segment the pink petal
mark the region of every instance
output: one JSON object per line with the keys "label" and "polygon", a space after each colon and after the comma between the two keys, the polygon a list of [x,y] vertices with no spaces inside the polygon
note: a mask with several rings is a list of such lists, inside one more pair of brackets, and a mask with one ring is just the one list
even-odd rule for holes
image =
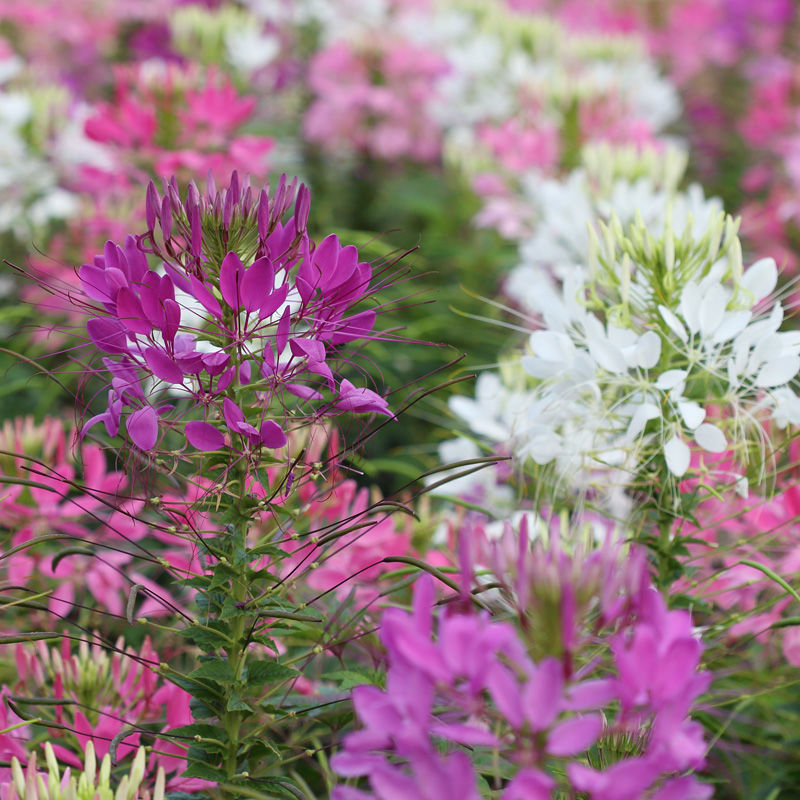
{"label": "pink petal", "polygon": [[146,318],[141,304],[139,300],[130,289],[122,288],[118,293],[116,298],[117,316],[126,328],[136,333],[146,335],[151,333],[152,329],[152,325]]}
{"label": "pink petal", "polygon": [[155,446],[158,436],[158,417],[155,409],[150,406],[146,406],[130,414],[127,420],[126,425],[128,433],[131,439],[136,446],[143,450],[150,450]]}
{"label": "pink petal", "polygon": [[547,741],[546,751],[552,755],[560,757],[569,757],[582,753],[594,744],[602,732],[603,726],[602,716],[596,714],[572,718],[563,721],[551,731]]}
{"label": "pink petal", "polygon": [[149,347],[144,352],[145,361],[155,376],[162,380],[175,384],[179,384],[183,382],[183,372],[175,362],[161,349],[154,347]]}
{"label": "pink petal", "polygon": [[253,312],[260,308],[266,296],[272,292],[274,277],[274,269],[270,260],[266,256],[258,259],[246,270],[241,285],[241,291],[244,308],[248,312]]}
{"label": "pink petal", "polygon": [[271,420],[267,420],[260,426],[260,434],[262,443],[267,447],[273,449],[281,448],[286,445],[287,441],[285,434],[278,424]]}
{"label": "pink petal", "polygon": [[220,267],[219,280],[221,293],[226,303],[234,310],[238,310],[241,306],[241,295],[240,286],[242,278],[243,266],[241,261],[236,253],[231,251],[225,256]]}
{"label": "pink petal", "polygon": [[210,424],[202,421],[191,421],[186,424],[184,431],[187,439],[192,446],[199,450],[208,452],[222,449],[225,445],[224,435],[216,428]]}
{"label": "pink petal", "polygon": [[222,313],[221,306],[210,290],[195,276],[191,274],[190,278],[192,294],[208,312],[218,319],[221,319]]}

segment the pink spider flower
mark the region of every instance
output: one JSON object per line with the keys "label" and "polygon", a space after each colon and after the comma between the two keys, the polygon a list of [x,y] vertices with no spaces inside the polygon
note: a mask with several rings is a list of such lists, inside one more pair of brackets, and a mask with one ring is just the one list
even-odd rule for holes
{"label": "pink spider flower", "polygon": [[449,70],[447,62],[435,52],[411,42],[383,36],[373,36],[368,43],[335,42],[312,57],[308,79],[315,96],[304,121],[305,132],[310,140],[333,152],[356,150],[381,159],[392,160],[408,158],[419,161],[429,161],[438,157],[440,149],[440,132],[432,114],[436,97],[435,81]]}
{"label": "pink spider flower", "polygon": [[[84,431],[102,420],[110,436],[116,435],[124,423],[129,439],[143,451],[152,451],[165,429],[181,429],[190,445],[205,452],[230,447],[243,454],[284,448],[287,417],[283,409],[290,394],[299,400],[306,416],[320,417],[342,411],[391,415],[384,399],[370,389],[356,386],[333,373],[343,344],[372,336],[376,311],[350,311],[371,289],[372,267],[359,259],[355,246],[343,246],[334,234],[315,245],[306,232],[310,193],[282,177],[272,197],[266,187],[257,194],[233,172],[229,188],[218,192],[212,178],[204,195],[191,183],[184,202],[180,198],[176,181],[165,182],[163,197],[151,183],[146,198],[147,235],[127,238],[124,247],[108,242],[102,255],[80,269],[83,292],[94,315],[87,323],[88,338],[104,355],[103,362],[111,376],[107,409],[86,422]],[[175,394],[192,397],[191,415],[176,411]],[[145,252],[151,252],[163,260],[164,273],[149,267]],[[155,382],[164,392],[145,391],[145,381]]]}
{"label": "pink spider flower", "polygon": [[[121,759],[135,752],[139,744],[141,727],[168,730],[190,723],[189,694],[175,685],[164,683],[157,671],[161,659],[147,637],[137,652],[119,640],[112,648],[93,642],[81,641],[76,653],[71,650],[69,640],[63,639],[59,648],[42,643],[17,645],[15,652],[19,680],[14,689],[15,695],[31,697],[52,697],[72,702],[53,706],[53,722],[66,727],[53,729],[53,748],[59,760],[72,766],[80,766],[82,754],[90,742],[101,759],[108,753],[111,741],[127,727],[134,728],[118,741],[117,754]],[[171,738],[156,741],[152,758],[153,768],[161,766],[170,777],[168,787],[189,790],[205,787],[205,782],[186,781],[177,777],[186,767],[185,750]],[[4,758],[15,756],[25,761],[25,753],[5,746],[0,754]]]}
{"label": "pink spider flower", "polygon": [[[583,672],[572,674],[561,659],[550,657],[534,663],[515,628],[484,613],[433,613],[435,596],[432,580],[424,575],[415,586],[412,612],[388,608],[381,621],[381,639],[387,650],[388,668],[386,690],[360,685],[352,692],[356,714],[364,727],[345,736],[343,750],[330,761],[334,770],[348,778],[366,777],[372,793],[344,787],[336,789],[339,800],[357,798],[429,797],[427,786],[439,786],[448,798],[456,762],[463,771],[456,786],[465,797],[476,797],[476,766],[458,746],[469,746],[474,752],[488,749],[485,764],[492,764],[492,752],[517,768],[501,796],[505,800],[546,800],[557,786],[568,793],[587,792],[591,800],[635,800],[656,789],[664,797],[679,786],[697,798],[708,799],[711,790],[684,772],[702,767],[705,750],[701,727],[687,718],[691,705],[708,686],[709,675],[698,671],[701,646],[692,634],[688,613],[668,612],[659,594],[651,588],[644,594],[639,618],[629,618],[608,640],[606,673],[593,677],[600,667],[597,655]],[[639,749],[603,770],[586,766],[585,753],[595,744],[634,729],[641,733]],[[441,741],[450,743],[450,755],[441,755]]]}

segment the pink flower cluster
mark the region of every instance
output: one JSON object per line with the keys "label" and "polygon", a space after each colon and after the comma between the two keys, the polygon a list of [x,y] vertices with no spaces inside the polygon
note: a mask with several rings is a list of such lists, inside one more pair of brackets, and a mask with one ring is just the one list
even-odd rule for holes
{"label": "pink flower cluster", "polygon": [[[607,638],[611,661],[602,668],[597,657],[576,673],[562,660],[550,656],[535,663],[527,653],[525,639],[512,626],[483,614],[435,612],[433,581],[425,576],[415,586],[413,612],[389,609],[382,616],[380,634],[387,651],[388,669],[386,691],[373,686],[356,687],[352,695],[362,729],[345,736],[343,750],[332,759],[332,767],[343,777],[367,777],[372,793],[344,785],[334,790],[337,800],[416,798],[423,800],[479,800],[477,772],[492,780],[492,764],[503,765],[503,800],[550,800],[555,787],[586,793],[590,800],[626,800],[710,797],[712,791],[684,772],[703,766],[706,747],[701,726],[687,718],[694,701],[707,688],[710,675],[698,671],[702,646],[694,635],[688,612],[667,610],[662,598],[652,587],[643,592],[635,616],[629,617]],[[618,760],[608,763],[592,747],[628,736],[633,747]],[[472,749],[471,757],[458,745]]]}
{"label": "pink flower cluster", "polygon": [[[159,617],[171,612],[176,601],[156,580],[165,565],[177,571],[197,571],[199,564],[193,547],[166,533],[164,520],[146,517],[144,500],[130,495],[127,478],[122,472],[108,470],[104,451],[98,444],[82,443],[76,453],[71,446],[72,435],[58,419],[46,418],[39,427],[30,418],[8,421],[0,434],[0,483],[4,475],[29,481],[36,485],[6,483],[0,505],[0,524],[11,534],[0,560],[0,573],[13,585],[46,592],[48,610],[61,618],[72,614],[77,604],[89,611],[86,593],[95,600],[95,608],[122,619],[133,584],[139,584],[141,601],[137,607],[137,616]],[[199,519],[191,510],[193,489],[162,498],[171,513],[168,523],[182,510],[180,525],[187,530],[214,530],[207,518]],[[192,514],[192,527],[187,524],[187,514]]]}
{"label": "pink flower cluster", "polygon": [[[162,681],[157,671],[160,659],[147,637],[138,651],[123,647],[121,639],[115,646],[82,640],[76,652],[71,652],[69,639],[63,638],[60,647],[52,647],[41,641],[28,645],[17,645],[15,653],[18,681],[13,687],[13,696],[19,698],[48,698],[65,701],[51,705],[52,719],[39,708],[40,713],[53,723],[50,740],[58,760],[65,765],[80,768],[87,743],[91,742],[99,759],[108,753],[112,740],[127,728],[132,729],[119,739],[116,750],[118,759],[134,754],[140,743],[141,733],[152,730],[162,733],[192,722],[189,706],[190,695],[174,684]],[[168,788],[188,790],[203,788],[206,782],[177,777],[186,767],[185,754],[186,748],[180,740],[166,736],[155,741],[150,764],[153,775],[160,765],[170,777]],[[0,758],[7,761],[13,755],[25,763],[28,757],[21,738],[8,742],[0,736]],[[37,707],[26,703],[23,707],[27,710]],[[3,687],[4,698],[10,696],[7,688]]]}
{"label": "pink flower cluster", "polygon": [[447,63],[440,55],[410,41],[380,35],[360,44],[338,41],[313,55],[309,69],[308,83],[316,95],[303,121],[306,137],[330,152],[359,152],[376,158],[396,160],[406,158],[423,162],[435,160],[440,153],[440,132],[431,112],[436,101],[435,80],[448,70]]}
{"label": "pink flower cluster", "polygon": [[[390,414],[385,399],[367,388],[356,388],[346,377],[336,378],[332,369],[342,344],[372,335],[376,311],[348,312],[370,291],[371,265],[359,261],[355,246],[343,246],[334,234],[315,245],[306,232],[309,203],[309,190],[282,177],[272,197],[266,187],[257,194],[233,172],[228,188],[218,191],[212,179],[204,195],[192,184],[182,202],[175,179],[165,183],[163,197],[151,182],[146,201],[147,235],[127,238],[124,247],[108,242],[103,255],[80,269],[82,287],[95,315],[87,323],[89,339],[105,356],[103,360],[112,377],[107,410],[87,421],[84,430],[103,420],[110,436],[118,433],[123,417],[130,440],[143,451],[153,450],[165,429],[179,428],[193,447],[207,451],[230,447],[240,452],[284,447],[289,420],[284,397],[292,394],[312,417],[343,411]],[[162,388],[192,397],[192,411],[203,418],[169,417],[176,406],[146,388],[144,381],[159,382]],[[162,258],[164,274],[148,266],[145,251]],[[308,403],[323,400],[326,389],[334,398],[315,410]],[[246,402],[233,400],[234,389]],[[279,412],[281,421],[269,418]]]}
{"label": "pink flower cluster", "polygon": [[704,601],[714,610],[740,618],[726,630],[730,639],[754,635],[761,641],[781,643],[784,656],[791,665],[800,666],[800,632],[796,627],[780,628],[780,621],[794,602],[773,579],[758,567],[769,570],[792,584],[800,569],[800,535],[797,529],[797,520],[800,513],[800,488],[790,483],[768,499],[751,492],[746,498],[726,498],[725,502],[712,498],[704,502],[696,512],[697,525],[686,522],[680,527],[680,535],[690,538],[687,575],[674,588]]}

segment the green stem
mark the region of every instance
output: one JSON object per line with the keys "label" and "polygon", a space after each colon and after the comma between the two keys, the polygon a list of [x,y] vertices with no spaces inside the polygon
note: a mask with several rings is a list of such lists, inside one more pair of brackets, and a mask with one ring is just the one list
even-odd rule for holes
{"label": "green stem", "polygon": [[[246,639],[249,617],[239,616],[233,619],[231,625],[231,644],[225,650],[228,662],[236,680],[229,690],[225,708],[221,721],[228,737],[228,746],[223,766],[229,781],[233,779],[239,770],[238,755],[241,739],[241,731],[245,712],[238,710],[228,710],[227,703],[235,689],[234,688],[241,680],[246,661],[247,647]],[[247,563],[243,561],[239,565],[238,574],[231,582],[231,594],[235,603],[245,604],[248,598]],[[239,548],[246,549],[247,523],[243,522],[231,535],[239,540],[232,543],[231,554]]]}

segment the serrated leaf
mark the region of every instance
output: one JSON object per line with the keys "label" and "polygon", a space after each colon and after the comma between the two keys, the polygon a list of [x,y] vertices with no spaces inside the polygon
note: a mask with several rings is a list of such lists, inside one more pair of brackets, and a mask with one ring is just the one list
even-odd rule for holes
{"label": "serrated leaf", "polygon": [[229,711],[245,711],[252,712],[252,708],[245,702],[237,692],[232,692],[228,700],[226,708]]}
{"label": "serrated leaf", "polygon": [[229,683],[234,681],[235,677],[232,669],[228,661],[216,660],[202,662],[199,667],[189,674],[189,679],[206,679],[222,683]]}
{"label": "serrated leaf", "polygon": [[227,734],[222,727],[203,723],[194,723],[167,730],[165,733],[171,736],[188,737],[200,736],[206,738],[213,738],[222,741],[227,741]]}
{"label": "serrated leaf", "polygon": [[180,633],[193,642],[199,647],[207,652],[230,643],[230,639],[228,635],[229,628],[223,621],[210,620],[206,626],[193,625],[189,626]]}
{"label": "serrated leaf", "polygon": [[367,674],[351,670],[343,670],[325,674],[325,679],[334,681],[339,689],[344,690],[348,690],[360,685],[380,685],[375,682],[374,678]]}
{"label": "serrated leaf", "polygon": [[270,682],[282,681],[299,675],[298,671],[276,661],[253,661],[248,664],[247,671],[247,686],[255,686]]}
{"label": "serrated leaf", "polygon": [[187,769],[182,773],[182,777],[192,777],[215,782],[219,782],[225,779],[227,776],[224,770],[212,767],[205,763],[198,761],[194,761],[189,764]]}

